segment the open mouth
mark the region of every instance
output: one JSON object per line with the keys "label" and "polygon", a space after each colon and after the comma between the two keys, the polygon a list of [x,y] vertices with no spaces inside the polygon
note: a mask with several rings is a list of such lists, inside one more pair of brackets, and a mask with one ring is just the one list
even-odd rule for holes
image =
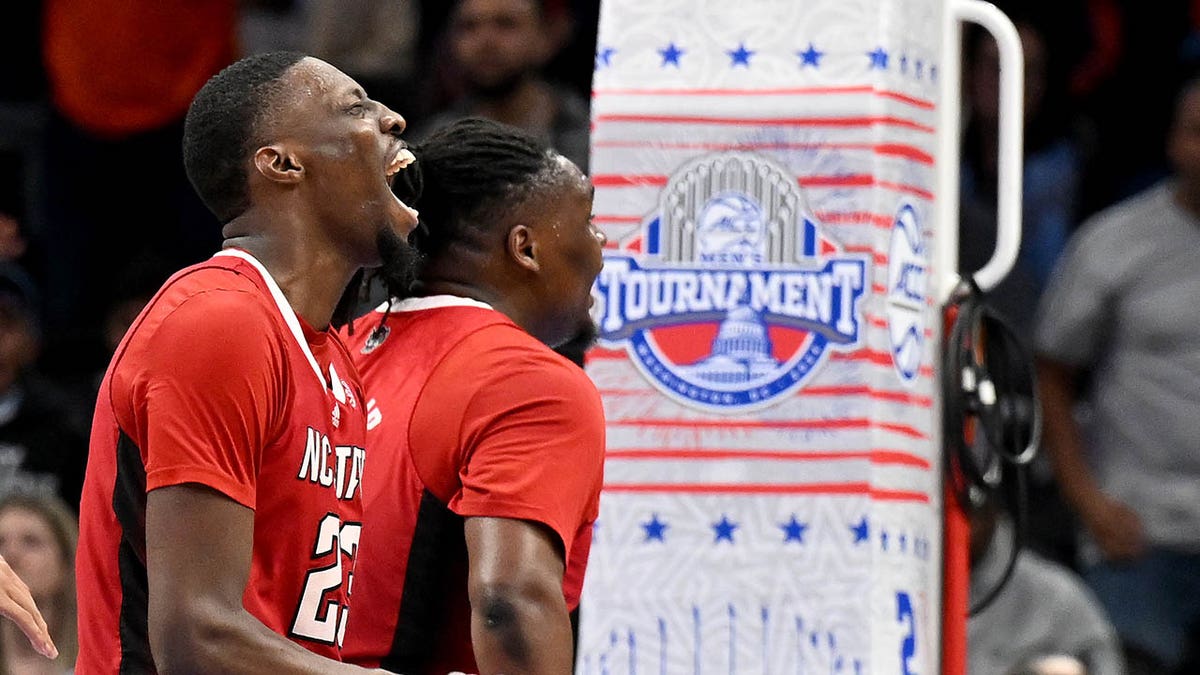
{"label": "open mouth", "polygon": [[389,187],[393,186],[395,180],[395,176],[402,170],[406,168],[413,163],[416,159],[412,152],[403,144],[399,144],[393,154],[386,168],[386,179]]}
{"label": "open mouth", "polygon": [[[409,148],[401,141],[396,146],[385,169],[385,180],[389,188],[393,188],[396,175],[417,160]],[[418,218],[418,212],[398,198],[392,190],[392,196],[398,206],[411,217],[414,228]]]}

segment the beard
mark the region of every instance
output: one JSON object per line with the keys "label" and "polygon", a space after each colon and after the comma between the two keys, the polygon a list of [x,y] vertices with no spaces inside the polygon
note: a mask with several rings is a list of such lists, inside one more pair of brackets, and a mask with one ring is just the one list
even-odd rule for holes
{"label": "beard", "polygon": [[597,342],[599,330],[595,322],[589,319],[580,327],[574,336],[558,346],[554,347],[554,351],[581,367],[584,367],[586,352]]}
{"label": "beard", "polygon": [[386,226],[380,230],[377,236],[377,245],[382,265],[373,272],[374,278],[381,282],[389,296],[403,299],[410,296],[413,284],[416,280],[424,261],[424,256],[404,239]]}

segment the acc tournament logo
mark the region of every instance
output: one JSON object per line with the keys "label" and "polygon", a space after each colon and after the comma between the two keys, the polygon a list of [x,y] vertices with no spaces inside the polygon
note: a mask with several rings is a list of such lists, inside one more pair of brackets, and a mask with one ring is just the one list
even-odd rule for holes
{"label": "acc tournament logo", "polygon": [[918,374],[924,352],[927,281],[927,251],[917,211],[912,205],[905,203],[900,205],[894,218],[889,253],[887,297],[887,316],[893,363],[898,376],[904,384],[911,384]]}
{"label": "acc tournament logo", "polygon": [[843,253],[839,246],[822,235],[801,194],[794,174],[762,157],[746,153],[722,153],[695,160],[676,171],[660,194],[658,211],[647,218],[635,243],[607,256],[594,290],[601,343],[612,348],[625,348],[634,363],[660,391],[687,405],[705,410],[733,412],[766,406],[801,387],[824,361],[827,349],[852,349],[860,343],[860,301],[866,287],[867,260]]}

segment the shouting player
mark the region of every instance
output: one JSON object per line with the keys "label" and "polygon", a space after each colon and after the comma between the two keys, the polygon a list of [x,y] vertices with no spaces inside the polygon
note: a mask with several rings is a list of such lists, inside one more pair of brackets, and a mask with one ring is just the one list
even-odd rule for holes
{"label": "shouting player", "polygon": [[347,621],[352,572],[359,545],[366,422],[364,396],[346,349],[329,326],[336,304],[355,271],[405,253],[405,238],[417,223],[416,213],[393,196],[389,183],[413,158],[399,137],[406,124],[401,116],[369,98],[352,79],[322,61],[287,52],[250,56],[216,75],[195,97],[186,119],[184,150],[186,170],[199,195],[223,223],[224,249],[210,260],[173,275],[139,316],[112,359],[97,401],[82,505],[78,565],[80,652],[76,673],[352,673],[364,670],[329,660],[339,658]]}
{"label": "shouting player", "polygon": [[412,291],[403,274],[388,277],[394,299],[360,321],[349,345],[369,392],[368,441],[373,456],[364,488],[370,533],[360,550],[355,582],[372,590],[356,599],[355,612],[371,617],[346,640],[346,660],[416,675],[451,671],[564,675],[572,670],[573,642],[568,612],[577,606],[603,477],[604,423],[599,394],[583,370],[549,348],[595,328],[589,315],[591,285],[601,268],[603,237],[591,224],[592,186],[575,165],[524,133],[493,122],[466,119],[434,134],[418,150],[423,230],[412,239],[425,258]]}

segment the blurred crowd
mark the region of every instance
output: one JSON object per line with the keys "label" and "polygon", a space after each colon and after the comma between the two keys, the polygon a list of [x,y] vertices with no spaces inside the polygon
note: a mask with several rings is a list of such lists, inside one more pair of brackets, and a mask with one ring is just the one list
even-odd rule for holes
{"label": "blurred crowd", "polygon": [[[405,115],[411,139],[459,117],[478,114],[533,131],[586,169],[597,0],[24,0],[0,5],[0,311],[0,552],[23,575],[57,631],[64,658],[38,671],[7,625],[0,625],[0,672],[65,672],[70,664],[72,510],[77,510],[95,388],[113,350],[145,302],[171,272],[212,255],[221,242],[219,227],[186,183],[180,156],[182,121],[191,97],[210,76],[242,54],[287,48],[324,58],[357,79],[373,97]],[[1200,88],[1188,84],[1200,65],[1200,2],[1184,0],[996,1],[1017,23],[1026,59],[1024,235],[1016,269],[988,298],[1037,354],[1045,409],[1047,453],[1032,468],[1026,556],[1017,568],[1034,615],[1006,612],[1002,603],[972,621],[972,675],[1035,672],[1033,657],[1063,656],[1092,673],[1200,673],[1195,654],[1200,600],[1200,315],[1191,302],[1200,291],[1200,146]],[[994,246],[998,59],[995,43],[983,32],[967,31],[964,42],[960,261],[963,272],[981,267]],[[1054,598],[1079,608],[1076,633],[1050,630]],[[984,543],[1012,535],[1002,508],[987,513]],[[1009,623],[1023,618],[1045,628],[1020,645]]]}

